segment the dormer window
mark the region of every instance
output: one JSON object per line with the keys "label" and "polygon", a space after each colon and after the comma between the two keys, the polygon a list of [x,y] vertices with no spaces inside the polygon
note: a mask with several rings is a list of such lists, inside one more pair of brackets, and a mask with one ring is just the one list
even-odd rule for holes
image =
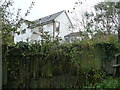
{"label": "dormer window", "polygon": [[60,28],[60,22],[56,22],[56,32],[59,32]]}

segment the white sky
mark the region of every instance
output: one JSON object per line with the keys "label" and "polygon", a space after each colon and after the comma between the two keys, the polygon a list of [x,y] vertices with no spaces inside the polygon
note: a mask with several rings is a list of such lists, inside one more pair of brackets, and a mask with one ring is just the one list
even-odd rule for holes
{"label": "white sky", "polygon": [[[17,8],[23,9],[21,10],[22,14],[26,12],[31,4],[32,1],[36,2],[35,3],[35,4],[30,12],[30,13],[26,18],[26,19],[31,20],[39,19],[40,18],[54,13],[58,12],[62,10],[72,10],[72,8],[73,8],[75,4],[73,4],[77,1],[79,1],[77,0],[14,0],[14,6],[17,10]],[[83,6],[84,7],[80,10],[84,10],[88,9],[89,11],[89,6],[90,6],[99,1],[102,1],[100,0],[85,0],[88,2]],[[80,1],[86,1],[84,0],[79,0]]]}

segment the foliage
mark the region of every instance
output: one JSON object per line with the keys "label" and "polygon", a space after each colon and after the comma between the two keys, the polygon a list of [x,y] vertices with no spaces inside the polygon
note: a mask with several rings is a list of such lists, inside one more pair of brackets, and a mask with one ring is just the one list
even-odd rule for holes
{"label": "foliage", "polygon": [[[76,76],[77,79],[75,84],[73,85],[75,86],[68,86],[71,87],[83,87],[86,85],[90,85],[95,86],[97,82],[101,81],[104,77],[105,74],[99,71],[95,71],[100,69],[101,68],[97,68],[96,65],[99,66],[100,63],[98,63],[95,61],[93,60],[99,59],[100,61],[103,56],[97,57],[95,53],[96,53],[95,50],[96,45],[100,46],[101,50],[102,48],[105,53],[104,58],[105,56],[104,60],[111,60],[108,58],[114,56],[116,52],[113,50],[116,50],[114,44],[100,43],[96,44],[92,43],[82,43],[78,42],[74,43],[62,43],[62,44],[55,40],[51,40],[45,35],[46,36],[44,41],[42,42],[37,42],[37,41],[33,43],[21,42],[18,43],[10,46],[4,45],[3,46],[3,54],[4,52],[3,59],[3,63],[4,61],[7,65],[7,74],[9,78],[7,78],[8,81],[6,85],[8,85],[5,87],[30,87],[31,83],[33,83],[29,81],[32,79],[32,81],[37,80],[38,80],[39,83],[39,78],[51,78],[51,79],[57,76],[61,76],[65,74],[69,74],[72,76]],[[22,72],[26,72],[27,76],[23,74],[25,73]]]}
{"label": "foliage", "polygon": [[[11,9],[13,5],[14,1],[12,0],[2,0],[4,1],[0,1],[0,16],[1,22],[0,22],[2,25],[2,37],[3,41],[2,39],[3,45],[4,43],[7,44],[13,44],[13,37],[14,33],[17,33],[17,29],[21,26],[22,20],[21,11],[20,13],[21,9],[18,9],[16,14],[15,15],[14,10],[12,13],[12,9]],[[30,12],[31,9],[34,4],[34,3],[33,1],[31,5],[25,14],[26,15],[22,17],[24,17],[27,16]]]}
{"label": "foliage", "polygon": [[92,86],[85,86],[84,88],[119,88],[120,86],[119,87],[119,82],[118,78],[113,77],[109,76],[106,76],[103,80],[97,83],[96,84],[94,87]]}
{"label": "foliage", "polygon": [[95,6],[96,14],[94,20],[96,22],[96,26],[97,30],[104,31],[106,31],[110,36],[111,33],[115,33],[115,35],[117,31],[118,35],[118,41],[119,39],[119,19],[120,7],[119,2],[102,2],[96,5]]}
{"label": "foliage", "polygon": [[98,88],[119,88],[118,80],[111,77],[106,77],[106,79],[105,79],[100,83],[99,83],[95,86]]}
{"label": "foliage", "polygon": [[114,44],[104,43],[99,43],[95,44],[98,45],[102,48],[100,49],[104,49],[103,50],[104,55],[102,56],[102,60],[107,60],[108,61],[113,59],[115,55],[118,51],[118,50],[115,46]]}
{"label": "foliage", "polygon": [[110,35],[110,31],[111,33],[113,29],[114,31],[119,29],[117,29],[118,27],[118,21],[119,23],[118,18],[118,11],[120,8],[120,7],[116,8],[116,6],[118,2],[103,2],[99,3],[99,4],[95,6],[96,14],[95,21],[98,23],[96,24],[100,23],[101,23],[101,25],[99,24],[98,29],[103,30],[107,29],[106,30]]}
{"label": "foliage", "polygon": [[[120,11],[120,2],[101,2],[94,6],[94,12],[90,11],[89,12],[85,12],[85,13],[81,15],[81,11],[82,7],[84,4],[85,3],[82,3],[79,1],[75,3],[75,7],[73,9],[72,14],[75,14],[73,18],[75,21],[78,27],[80,32],[81,32],[81,31],[86,33],[86,36],[92,36],[90,37],[94,38],[94,34],[98,32],[98,33],[101,32],[106,32],[107,35],[116,34],[118,38],[118,41],[120,41],[120,30],[119,30],[120,28],[119,21],[120,23],[119,19],[120,15],[119,17],[120,13],[119,15]],[[81,35],[84,36],[84,35],[85,34]]]}

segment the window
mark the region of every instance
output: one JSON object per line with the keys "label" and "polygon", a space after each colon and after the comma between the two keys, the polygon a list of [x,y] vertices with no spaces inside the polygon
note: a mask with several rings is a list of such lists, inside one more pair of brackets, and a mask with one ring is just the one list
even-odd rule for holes
{"label": "window", "polygon": [[68,37],[64,37],[67,42],[71,41],[70,40],[70,38]]}
{"label": "window", "polygon": [[21,31],[21,35],[22,34],[26,33],[26,29],[25,29]]}
{"label": "window", "polygon": [[60,22],[56,22],[56,32],[59,32],[60,26]]}
{"label": "window", "polygon": [[38,32],[43,33],[43,27],[38,27]]}

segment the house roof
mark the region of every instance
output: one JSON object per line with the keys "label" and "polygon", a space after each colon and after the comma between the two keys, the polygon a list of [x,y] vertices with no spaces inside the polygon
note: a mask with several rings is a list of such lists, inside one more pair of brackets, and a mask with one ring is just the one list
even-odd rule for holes
{"label": "house roof", "polygon": [[[24,19],[24,22],[28,24],[29,23],[33,24],[33,25],[31,25],[29,28],[33,28],[39,25],[45,25],[45,24],[52,23],[58,16],[61,15],[64,11],[70,23],[70,22],[72,27],[74,27],[67,13],[65,10],[63,10],[59,12],[47,16],[33,21],[29,21]],[[35,24],[35,25],[34,25]]]}
{"label": "house roof", "polygon": [[62,10],[62,11],[55,13],[45,17],[35,20],[36,23],[38,24],[42,24],[43,25],[48,24],[49,23],[54,21],[52,20],[55,20],[58,16],[64,12],[65,12],[66,15],[72,26],[73,27],[74,27],[68,15],[65,10]]}
{"label": "house roof", "polygon": [[53,21],[55,19],[61,14],[66,11],[64,10],[59,12],[58,12],[45,17],[35,20],[35,22],[37,22],[39,24],[43,24],[43,25]]}
{"label": "house roof", "polygon": [[75,32],[71,33],[63,37],[67,37],[76,36],[80,36],[80,32]]}

